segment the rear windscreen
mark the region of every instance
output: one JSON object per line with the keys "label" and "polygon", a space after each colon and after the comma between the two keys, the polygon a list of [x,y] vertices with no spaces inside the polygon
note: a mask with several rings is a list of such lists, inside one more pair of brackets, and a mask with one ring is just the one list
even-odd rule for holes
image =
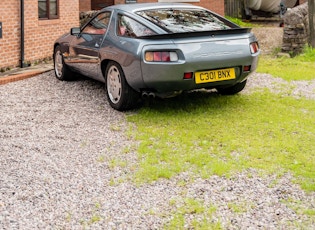
{"label": "rear windscreen", "polygon": [[159,9],[155,10],[148,10],[138,11],[137,14],[154,23],[162,28],[167,31],[173,33],[195,32],[208,31],[218,30],[222,30],[231,29],[230,25],[224,18],[220,18],[208,11],[200,9]]}

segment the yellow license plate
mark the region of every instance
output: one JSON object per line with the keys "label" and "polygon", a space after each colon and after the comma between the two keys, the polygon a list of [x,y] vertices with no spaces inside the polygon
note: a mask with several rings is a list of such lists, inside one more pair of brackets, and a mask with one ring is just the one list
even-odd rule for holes
{"label": "yellow license plate", "polygon": [[196,84],[206,83],[213,82],[228,80],[235,79],[236,77],[234,68],[226,68],[228,69],[223,69],[207,71],[197,72],[195,74],[195,80]]}

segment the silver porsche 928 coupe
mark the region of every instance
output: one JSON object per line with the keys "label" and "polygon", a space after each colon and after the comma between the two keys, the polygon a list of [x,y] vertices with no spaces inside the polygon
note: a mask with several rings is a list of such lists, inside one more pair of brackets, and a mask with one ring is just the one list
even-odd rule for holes
{"label": "silver porsche 928 coupe", "polygon": [[204,88],[209,89],[215,89],[222,94],[236,94],[245,88],[247,78],[256,68],[260,52],[257,40],[250,28],[242,28],[222,17],[206,9],[188,4],[145,3],[143,4],[133,4],[115,5],[102,9],[81,28],[72,28],[70,32],[57,39],[54,45],[54,68],[56,77],[60,80],[68,80],[73,76],[72,71],[76,72],[105,83],[106,92],[109,103],[114,109],[122,111],[134,108],[141,99],[141,96],[155,96],[163,98],[175,96],[184,91]]}

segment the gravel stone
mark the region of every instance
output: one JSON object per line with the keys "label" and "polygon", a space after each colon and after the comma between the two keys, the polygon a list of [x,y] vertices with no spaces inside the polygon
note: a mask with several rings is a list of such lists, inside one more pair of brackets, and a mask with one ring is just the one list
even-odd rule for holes
{"label": "gravel stone", "polygon": [[[315,229],[315,221],[300,213],[283,201],[288,200],[294,201],[300,207],[311,210],[315,208],[314,193],[307,194],[291,181],[291,175],[287,174],[280,178],[273,175],[264,178],[254,170],[239,173],[231,178],[212,176],[206,179],[196,178],[189,180],[192,176],[189,172],[183,173],[169,180],[162,180],[138,186],[129,181],[137,162],[137,156],[134,150],[137,144],[125,133],[131,126],[126,122],[125,114],[112,109],[106,101],[103,84],[83,78],[73,82],[61,82],[54,78],[53,70],[33,78],[0,86],[0,100],[1,104],[0,117],[0,229],[160,229],[172,219],[171,213],[181,206],[186,198],[192,198],[198,200],[207,207],[215,207],[216,210],[210,218],[212,222],[220,221],[224,229],[295,229],[299,227],[306,229]],[[267,87],[276,92],[281,92],[288,87],[292,90],[283,92],[292,96],[314,99],[314,81],[287,82],[265,74],[253,74],[244,93],[251,93],[254,89]],[[193,219],[204,219],[197,213],[190,213],[186,215],[187,227]],[[119,167],[120,162],[127,162],[128,167]],[[234,210],[233,205],[241,209]]]}
{"label": "gravel stone", "polygon": [[247,86],[243,92],[246,93],[250,93],[254,90],[268,88],[271,92],[276,93],[280,93],[287,96],[292,96],[296,98],[300,98],[303,97],[309,99],[315,100],[315,79],[310,81],[304,80],[296,81],[292,81],[288,82],[281,78],[276,78],[269,74],[261,73],[256,73],[249,77]]}

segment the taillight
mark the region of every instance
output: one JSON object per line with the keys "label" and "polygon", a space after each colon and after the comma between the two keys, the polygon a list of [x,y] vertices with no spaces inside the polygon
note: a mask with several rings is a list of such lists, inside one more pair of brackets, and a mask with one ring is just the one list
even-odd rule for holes
{"label": "taillight", "polygon": [[145,54],[145,61],[150,62],[173,62],[178,61],[178,57],[176,52],[172,51],[147,51]]}
{"label": "taillight", "polygon": [[183,78],[184,79],[188,80],[186,79],[192,79],[193,77],[193,73],[191,72],[185,72]]}
{"label": "taillight", "polygon": [[243,71],[245,72],[249,72],[251,70],[251,66],[250,65],[248,66],[243,66]]}
{"label": "taillight", "polygon": [[250,43],[250,50],[252,54],[254,54],[258,52],[259,51],[259,47],[258,42],[252,42],[254,43]]}

